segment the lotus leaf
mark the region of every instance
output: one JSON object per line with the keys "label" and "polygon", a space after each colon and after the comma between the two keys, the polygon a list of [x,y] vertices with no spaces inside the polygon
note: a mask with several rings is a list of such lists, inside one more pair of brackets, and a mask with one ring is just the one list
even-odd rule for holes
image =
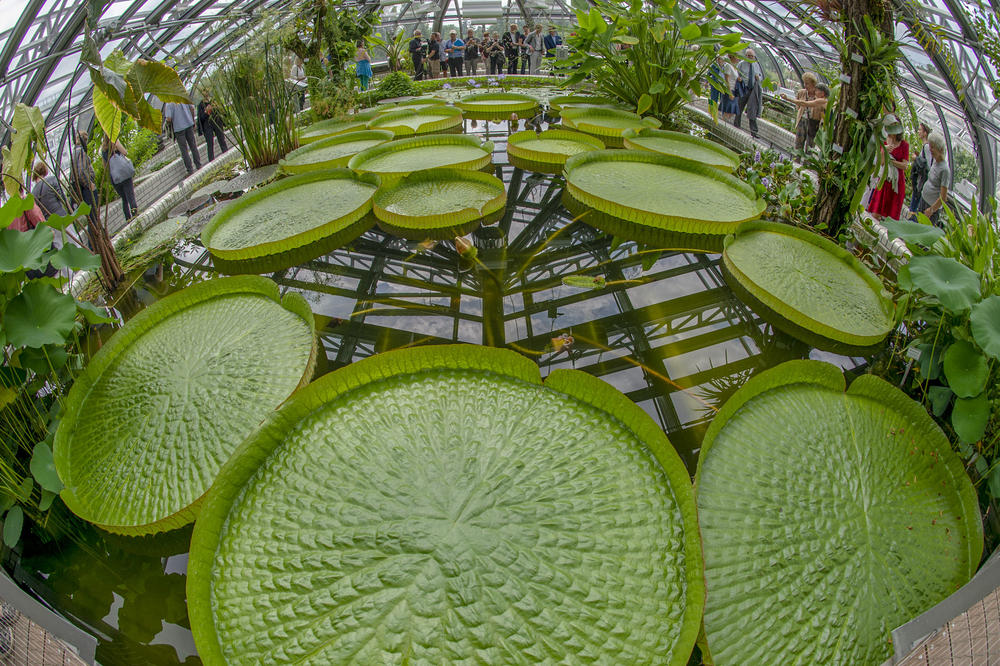
{"label": "lotus leaf", "polygon": [[0,229],[0,272],[12,273],[22,270],[43,269],[49,261],[42,255],[51,247],[54,237],[52,229],[44,225],[40,225],[31,230],[22,232],[11,229]]}
{"label": "lotus leaf", "polygon": [[395,110],[379,115],[368,122],[368,128],[374,130],[383,129],[393,132],[397,137],[402,136],[421,135],[444,132],[461,127],[463,119],[461,110],[451,106],[432,105],[418,110],[410,109]]}
{"label": "lotus leaf", "polygon": [[392,140],[394,136],[393,132],[382,130],[370,130],[353,132],[337,135],[310,143],[289,153],[280,163],[281,170],[290,174],[296,174],[314,170],[346,167],[351,157],[365,149]]}
{"label": "lotus leaf", "polygon": [[971,398],[957,398],[952,409],[951,422],[961,441],[966,444],[974,444],[983,438],[989,420],[990,412],[990,405],[985,392]]}
{"label": "lotus leaf", "polygon": [[145,534],[179,527],[194,520],[201,501],[223,463],[259,422],[311,376],[317,354],[312,315],[305,301],[295,293],[280,298],[277,286],[265,277],[247,276],[203,282],[164,298],[136,315],[101,348],[71,388],[55,438],[54,453],[56,467],[65,487],[60,496],[74,513],[111,531],[129,534]]}
{"label": "lotus leaf", "polygon": [[765,206],[750,186],[717,169],[686,160],[647,151],[605,150],[577,155],[566,161],[566,192],[579,202],[624,221],[620,229],[605,229],[621,237],[656,244],[656,235],[661,231],[722,235],[733,232],[741,222],[759,217]]}
{"label": "lotus leaf", "polygon": [[494,221],[502,215],[506,202],[506,194],[503,182],[497,177],[480,172],[456,169],[433,169],[408,175],[393,185],[382,188],[376,193],[372,209],[381,226],[391,233],[409,238],[442,240],[464,235],[480,224]]}
{"label": "lotus leaf", "polygon": [[989,374],[989,365],[987,360],[979,350],[970,342],[963,340],[958,340],[949,346],[942,357],[944,373],[950,387],[955,394],[963,398],[970,398],[980,394],[985,387]]}
{"label": "lotus leaf", "polygon": [[477,136],[442,134],[401,139],[367,149],[354,156],[348,164],[351,169],[364,173],[368,172],[376,174],[381,178],[382,185],[386,186],[407,174],[432,168],[449,167],[478,171],[492,163],[493,142],[481,143]]}
{"label": "lotus leaf", "polygon": [[50,253],[46,257],[47,261],[56,269],[89,270],[93,271],[99,269],[101,265],[100,257],[92,253],[85,248],[69,243],[65,243],[61,248]]}
{"label": "lotus leaf", "polygon": [[[728,283],[736,282],[759,302],[780,316],[776,323],[780,328],[784,320],[833,342],[861,347],[873,345],[883,340],[894,327],[893,306],[879,279],[849,252],[815,233],[788,225],[765,222],[750,222],[740,226],[735,235],[726,239],[723,261]],[[798,329],[785,331],[796,336]]]}
{"label": "lotus leaf", "polygon": [[1000,360],[1000,296],[992,295],[972,307],[970,318],[971,329],[973,337],[978,345],[982,348],[985,353],[995,359]]}
{"label": "lotus leaf", "polygon": [[560,173],[567,159],[578,154],[604,148],[600,139],[578,132],[562,130],[548,130],[538,133],[529,130],[515,133],[508,137],[507,152],[511,164],[522,169],[553,174]]}
{"label": "lotus leaf", "polygon": [[366,216],[371,210],[371,201],[378,185],[378,179],[370,175],[358,175],[345,168],[310,172],[290,177],[267,186],[243,197],[217,214],[202,232],[202,243],[213,255],[226,261],[248,260],[289,251],[323,240],[335,238],[339,245],[351,241],[368,228]]}
{"label": "lotus leaf", "polygon": [[820,664],[877,666],[891,656],[890,632],[952,593],[969,579],[979,564],[983,543],[976,492],[947,439],[922,406],[880,378],[868,374],[855,380],[847,391],[840,369],[817,361],[790,361],[756,375],[735,393],[717,414],[704,437],[696,478],[696,494],[705,556],[707,596],[704,626],[712,656],[717,664]]}
{"label": "lotus leaf", "polygon": [[50,344],[64,344],[75,324],[76,304],[73,297],[57,291],[52,285],[39,281],[30,281],[17,296],[8,303],[3,318],[3,325],[6,335],[6,343],[18,347],[40,347]]}
{"label": "lotus leaf", "polygon": [[712,141],[681,132],[642,128],[626,130],[623,135],[624,147],[630,149],[647,150],[675,156],[710,165],[730,173],[739,165],[739,155]]}
{"label": "lotus leaf", "polygon": [[563,123],[567,128],[580,131],[597,136],[610,148],[619,148],[623,146],[623,133],[628,129],[656,128],[660,127],[660,120],[648,117],[644,118],[632,112],[616,109],[610,109],[586,107],[565,108],[561,114]]}
{"label": "lotus leaf", "polygon": [[512,113],[522,116],[535,113],[539,106],[538,100],[528,95],[497,92],[499,93],[486,93],[469,95],[456,102],[455,106],[462,110],[465,116],[471,119],[490,120],[503,120],[509,118]]}
{"label": "lotus leaf", "polygon": [[686,664],[697,636],[703,595],[700,548],[688,474],[664,434],[640,408],[600,379],[575,370],[554,370],[542,384],[536,364],[513,352],[474,346],[436,346],[386,352],[330,373],[291,398],[234,456],[213,488],[194,530],[188,569],[188,598],[192,631],[204,664],[374,663],[635,663]]}
{"label": "lotus leaf", "polygon": [[886,218],[879,223],[887,230],[890,238],[899,238],[908,243],[916,243],[928,247],[944,235],[944,231],[932,225],[904,220],[894,220],[890,218]]}
{"label": "lotus leaf", "polygon": [[934,255],[912,257],[907,265],[910,280],[914,288],[937,298],[945,308],[957,312],[968,310],[980,296],[979,275],[953,258]]}

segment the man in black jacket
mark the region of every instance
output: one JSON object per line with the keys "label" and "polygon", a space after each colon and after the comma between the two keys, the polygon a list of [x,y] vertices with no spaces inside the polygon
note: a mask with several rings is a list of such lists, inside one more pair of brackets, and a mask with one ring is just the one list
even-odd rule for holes
{"label": "man in black jacket", "polygon": [[424,76],[424,61],[425,49],[422,38],[422,34],[420,30],[414,30],[413,37],[409,43],[409,48],[414,68],[414,80],[423,80]]}
{"label": "man in black jacket", "polygon": [[220,154],[226,152],[228,148],[224,133],[224,124],[221,113],[215,106],[210,97],[206,94],[197,107],[197,120],[199,131],[205,138],[209,162],[214,160],[214,139],[218,139]]}

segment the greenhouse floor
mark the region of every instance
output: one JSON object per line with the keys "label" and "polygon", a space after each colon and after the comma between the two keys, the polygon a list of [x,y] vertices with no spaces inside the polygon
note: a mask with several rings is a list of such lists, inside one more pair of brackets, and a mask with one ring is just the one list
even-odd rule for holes
{"label": "greenhouse floor", "polygon": [[901,661],[899,666],[983,666],[1000,663],[1000,589],[995,589],[983,599],[949,622],[939,631]]}

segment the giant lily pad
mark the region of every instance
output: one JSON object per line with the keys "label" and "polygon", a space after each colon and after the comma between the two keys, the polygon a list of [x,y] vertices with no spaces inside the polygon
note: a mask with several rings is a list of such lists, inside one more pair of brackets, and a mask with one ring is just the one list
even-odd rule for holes
{"label": "giant lily pad", "polygon": [[465,235],[481,223],[488,223],[499,218],[505,209],[506,195],[503,181],[494,176],[482,172],[454,169],[434,169],[407,175],[395,184],[381,189],[376,193],[373,204],[374,213],[383,228],[396,235],[417,239],[447,239]]}
{"label": "giant lily pad", "polygon": [[176,528],[194,520],[202,499],[223,463],[259,422],[311,376],[316,352],[312,315],[304,299],[293,293],[280,298],[277,286],[266,278],[250,276],[210,280],[169,296],[137,314],[102,347],[72,386],[55,439],[54,454],[58,474],[65,485],[61,495],[68,507],[78,515],[109,530],[127,534],[144,534]]}
{"label": "giant lily pad", "polygon": [[507,152],[511,164],[522,169],[553,174],[560,173],[567,159],[581,153],[603,149],[603,142],[596,138],[579,132],[552,129],[537,133],[529,130],[514,133],[508,137]]}
{"label": "giant lily pad", "polygon": [[711,654],[718,664],[829,664],[876,666],[892,655],[890,632],[950,594],[968,580],[979,564],[983,542],[976,492],[947,439],[920,404],[879,378],[868,374],[855,380],[847,391],[839,368],[815,361],[790,361],[750,379],[720,410],[706,433],[699,458],[696,491],[706,568],[707,599],[704,626]]}
{"label": "giant lily pad", "polygon": [[739,164],[739,155],[712,141],[691,135],[686,133],[643,128],[626,130],[623,134],[624,147],[630,149],[647,150],[683,158],[710,165],[727,172],[732,172]]}
{"label": "giant lily pad", "polygon": [[367,125],[369,129],[383,129],[393,132],[396,137],[446,132],[461,127],[463,120],[461,110],[450,106],[433,105],[415,110],[410,108],[390,111],[382,114],[370,120]]}
{"label": "giant lily pad", "polygon": [[456,102],[455,106],[462,110],[465,116],[471,119],[488,120],[501,120],[509,118],[513,112],[522,117],[532,115],[536,112],[539,106],[538,100],[530,96],[522,94],[497,92],[498,93],[485,93],[469,95]]}
{"label": "giant lily pad", "polygon": [[328,137],[349,132],[365,130],[368,121],[384,112],[384,110],[371,109],[345,118],[335,119],[329,119],[317,122],[302,129],[299,133],[299,144],[307,144]]}
{"label": "giant lily pad", "polygon": [[[765,222],[749,222],[740,226],[735,235],[726,239],[723,260],[727,282],[735,282],[758,301],[781,317],[772,323],[797,336],[800,327],[835,343],[863,347],[880,343],[894,327],[893,306],[879,279],[852,254],[834,243],[810,231],[788,225]],[[785,320],[795,326],[784,326]]]}
{"label": "giant lily pad", "polygon": [[404,99],[397,101],[391,101],[385,100],[378,105],[376,109],[383,112],[398,111],[398,110],[409,109],[417,110],[431,106],[438,105],[445,105],[447,101],[441,98],[425,97],[423,98]]}
{"label": "giant lily pad", "polygon": [[196,644],[204,664],[377,663],[635,663],[686,664],[697,636],[704,593],[700,549],[689,476],[664,434],[642,410],[609,385],[579,370],[554,370],[542,384],[536,364],[510,351],[470,346],[437,346],[386,352],[330,373],[295,395],[248,440],[221,473],[195,526],[188,568],[189,613]]}
{"label": "giant lily pad", "polygon": [[634,113],[624,110],[587,107],[572,107],[563,109],[562,114],[562,124],[567,128],[581,131],[598,137],[610,148],[619,148],[623,146],[623,133],[629,129],[658,128],[661,124],[659,120],[649,117],[644,118]]}
{"label": "giant lily pad", "polygon": [[369,175],[357,175],[346,169],[334,169],[308,173],[284,179],[245,196],[216,215],[202,233],[202,244],[216,257],[229,262],[250,260],[290,251],[323,240],[336,239],[338,244],[347,243],[361,234],[370,226],[366,216],[371,210],[371,201],[378,185],[378,179]]}
{"label": "giant lily pad", "polygon": [[319,140],[305,145],[289,153],[279,164],[282,171],[291,174],[297,174],[316,170],[346,167],[351,157],[363,150],[392,140],[395,136],[392,132],[384,130],[372,130],[345,133]]}
{"label": "giant lily pad", "polygon": [[383,185],[388,185],[409,173],[437,167],[450,167],[471,170],[479,170],[491,164],[493,143],[488,141],[482,144],[476,136],[441,134],[401,139],[367,149],[356,155],[349,161],[349,167],[356,172],[379,174]]}
{"label": "giant lily pad", "polygon": [[555,117],[559,117],[563,109],[570,108],[593,108],[622,109],[621,105],[610,99],[595,96],[573,95],[563,95],[554,97],[548,100],[549,108],[549,115]]}
{"label": "giant lily pad", "polygon": [[566,161],[566,192],[582,204],[607,214],[587,221],[614,235],[660,247],[660,236],[665,232],[675,233],[724,235],[733,232],[741,222],[759,217],[766,204],[757,198],[751,186],[715,168],[674,157],[646,151],[604,150],[577,155]]}

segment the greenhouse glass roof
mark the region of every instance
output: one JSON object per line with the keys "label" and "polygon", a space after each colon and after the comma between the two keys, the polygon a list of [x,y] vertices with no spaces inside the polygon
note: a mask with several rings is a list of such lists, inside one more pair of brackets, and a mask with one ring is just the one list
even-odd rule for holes
{"label": "greenhouse glass roof", "polygon": [[[1000,74],[982,50],[976,25],[998,25],[999,1],[968,2],[960,0],[896,0],[897,34],[907,58],[901,68],[901,94],[921,118],[944,131],[953,167],[962,158],[979,168],[966,169],[971,187],[956,183],[956,193],[972,198],[975,191],[981,201],[996,194],[1000,111]],[[66,127],[66,119],[88,111],[90,83],[78,61],[88,5],[100,3],[71,0],[0,0],[0,118],[9,119],[16,102],[40,106],[50,128]],[[128,56],[165,60],[191,81],[229,47],[246,37],[266,17],[269,25],[290,19],[296,3],[286,0],[114,0],[105,9],[98,24],[102,55],[121,48]],[[838,61],[835,49],[804,20],[805,12],[817,11],[809,5],[760,0],[725,0],[717,4],[725,17],[737,20],[748,42],[753,43],[767,73],[778,85],[792,89],[803,70],[835,73]],[[538,21],[569,27],[573,21],[572,0],[345,0],[344,4],[382,12],[382,31],[483,27],[505,28],[510,22],[532,24]],[[918,22],[933,41],[919,42],[914,36],[913,24]],[[0,139],[7,141],[7,126],[1,126]],[[694,6],[700,0],[681,0]]]}

